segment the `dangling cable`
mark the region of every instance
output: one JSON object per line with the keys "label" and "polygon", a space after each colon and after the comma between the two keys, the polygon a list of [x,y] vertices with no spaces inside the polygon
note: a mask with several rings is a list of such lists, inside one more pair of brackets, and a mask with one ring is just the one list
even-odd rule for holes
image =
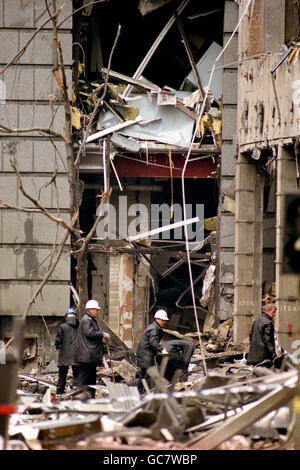
{"label": "dangling cable", "polygon": [[169,150],[169,162],[170,170],[171,188],[171,203],[170,216],[170,220],[173,220],[174,216],[174,207],[173,209],[174,203],[174,199],[173,182],[173,175],[172,171],[173,167],[172,156],[172,152],[170,148]]}

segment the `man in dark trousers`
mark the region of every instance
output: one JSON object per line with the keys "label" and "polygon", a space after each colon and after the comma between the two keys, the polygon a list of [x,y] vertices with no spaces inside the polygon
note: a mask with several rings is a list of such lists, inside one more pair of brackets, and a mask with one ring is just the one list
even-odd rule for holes
{"label": "man in dark trousers", "polygon": [[[89,300],[86,304],[86,309],[87,311],[81,320],[78,329],[75,352],[75,358],[80,367],[79,374],[79,385],[96,385],[96,372],[97,366],[102,365],[103,353],[103,337],[109,339],[109,334],[100,330],[96,320],[96,318],[100,310],[100,307],[97,301],[93,300]],[[95,398],[95,390],[91,390],[91,396]]]}
{"label": "man in dark trousers", "polygon": [[[150,378],[147,373],[147,369],[155,364],[155,358],[160,354],[166,354],[167,352],[160,343],[163,335],[163,328],[166,324],[169,319],[167,314],[165,310],[159,309],[154,316],[154,321],[146,328],[141,337],[139,344],[137,348],[137,365],[139,369],[138,373],[138,377],[140,381],[144,378],[150,387]],[[139,390],[142,391],[141,385],[139,385]]]}
{"label": "man in dark trousers", "polygon": [[64,393],[66,384],[68,370],[70,365],[72,367],[73,377],[73,387],[75,388],[78,384],[79,366],[74,362],[75,344],[79,322],[78,320],[76,310],[73,308],[69,308],[65,314],[65,321],[59,328],[55,340],[55,347],[59,350],[58,359],[58,370],[59,370],[57,386],[57,394],[60,395]]}
{"label": "man in dark trousers", "polygon": [[[167,380],[171,382],[173,377],[176,370],[181,370],[182,372],[179,378],[179,380],[183,381],[187,380],[189,363],[194,352],[196,347],[193,341],[181,340],[171,340],[163,343],[163,347],[166,349],[168,353],[175,356],[169,359],[164,376]],[[161,362],[161,355],[158,362]]]}
{"label": "man in dark trousers", "polygon": [[265,306],[264,311],[261,316],[252,323],[250,331],[250,345],[247,360],[247,364],[256,365],[266,361],[264,365],[270,365],[272,360],[276,357],[275,347],[274,326],[274,322],[276,314],[276,307],[274,303],[270,303]]}

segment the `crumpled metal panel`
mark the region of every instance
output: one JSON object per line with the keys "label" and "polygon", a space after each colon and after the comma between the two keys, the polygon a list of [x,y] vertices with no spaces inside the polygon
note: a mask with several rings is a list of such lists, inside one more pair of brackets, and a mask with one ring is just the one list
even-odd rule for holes
{"label": "crumpled metal panel", "polygon": [[244,430],[242,434],[249,435],[254,438],[273,438],[277,439],[281,436],[279,430],[289,431],[288,430],[293,420],[293,411],[291,406],[283,406],[277,410],[271,412],[259,420],[250,427]]}
{"label": "crumpled metal panel", "polygon": [[[215,42],[213,42],[206,51],[198,62],[197,67],[202,85],[204,87],[208,86],[210,79],[212,69],[214,62],[219,55],[222,50],[221,46]],[[216,70],[215,70],[209,87],[215,98],[215,99],[219,99],[222,97],[223,87],[223,69],[218,68],[223,66],[223,54],[216,64]],[[197,88],[197,82],[192,69],[185,79],[182,85],[182,89],[184,89],[185,84],[191,83]]]}
{"label": "crumpled metal panel", "polygon": [[[150,141],[156,141],[162,143],[187,147],[190,145],[194,124],[194,120],[175,107],[170,105],[161,106],[157,105],[157,97],[153,95],[151,103],[146,95],[139,95],[139,100],[131,102],[133,106],[139,109],[139,114],[144,121],[161,118],[153,122],[136,124],[118,131],[118,133],[124,135],[139,139]],[[113,115],[110,111],[102,111],[99,116],[97,129],[112,127],[120,122],[117,117]],[[182,98],[190,95],[190,92],[176,91],[176,96]],[[130,95],[137,97],[138,95]]]}
{"label": "crumpled metal panel", "polygon": [[108,380],[104,380],[108,388],[109,392],[110,399],[115,400],[119,400],[111,405],[115,408],[127,410],[131,409],[135,407],[141,403],[140,395],[137,387],[129,386],[123,383],[113,383]]}

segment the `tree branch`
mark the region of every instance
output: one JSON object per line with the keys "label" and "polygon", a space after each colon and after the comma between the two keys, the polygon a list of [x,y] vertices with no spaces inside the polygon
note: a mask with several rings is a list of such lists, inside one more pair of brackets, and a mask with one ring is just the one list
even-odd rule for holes
{"label": "tree branch", "polygon": [[[19,50],[17,54],[6,65],[0,72],[0,76],[17,60],[23,55],[27,48],[36,36],[52,19],[50,16],[40,27],[37,28],[37,29],[31,37],[23,47],[23,48]],[[56,15],[63,9],[65,5],[62,5],[56,13]]]}
{"label": "tree branch", "polygon": [[76,230],[71,226],[68,225],[63,219],[55,217],[51,214],[42,206],[38,203],[39,202],[26,192],[23,186],[22,179],[20,174],[17,169],[15,162],[11,159],[10,160],[11,165],[15,172],[18,180],[18,186],[23,195],[34,204],[37,209],[51,220],[56,223],[62,226],[64,229],[69,231],[78,237],[78,233],[82,233],[80,231]]}
{"label": "tree branch", "polygon": [[57,132],[50,129],[36,127],[28,128],[16,129],[8,128],[7,126],[1,125],[0,126],[0,131],[2,131],[6,133],[19,133],[36,132],[40,133],[40,134],[54,137],[58,137],[64,139],[64,136],[60,133]]}
{"label": "tree branch", "polygon": [[32,213],[40,213],[42,212],[38,209],[32,209],[24,208],[19,206],[11,205],[2,200],[0,200],[0,204],[5,207],[9,209],[15,210],[23,212]]}

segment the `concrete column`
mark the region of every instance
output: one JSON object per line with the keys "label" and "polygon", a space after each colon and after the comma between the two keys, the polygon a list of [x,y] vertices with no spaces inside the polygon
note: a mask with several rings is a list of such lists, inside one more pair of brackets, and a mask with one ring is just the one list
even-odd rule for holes
{"label": "concrete column", "polygon": [[256,176],[255,188],[254,215],[254,245],[253,252],[254,250],[253,259],[253,313],[254,317],[259,317],[261,314],[262,299],[263,263],[263,207],[264,185],[264,177],[258,173]]}
{"label": "concrete column", "polygon": [[278,333],[278,339],[281,346],[291,353],[295,352],[293,349],[293,344],[296,339],[297,332],[299,328],[300,300],[299,279],[299,275],[295,274],[286,274],[281,272],[282,260],[282,253],[283,233],[285,220],[284,203],[284,197],[285,193],[295,191],[297,187],[295,156],[285,147],[281,146],[278,148],[277,169],[277,188],[276,199],[277,199],[276,212],[276,290],[277,310],[276,329]]}
{"label": "concrete column", "polygon": [[133,308],[133,345],[136,346],[138,345],[140,338],[144,330],[147,325],[147,316],[149,305],[149,278],[147,274],[143,263],[136,258],[135,265],[134,291]]}
{"label": "concrete column", "polygon": [[133,344],[133,334],[132,330],[133,318],[133,304],[134,282],[134,256],[126,254],[115,255],[110,257],[109,273],[109,325],[113,330],[127,346],[131,348]]}
{"label": "concrete column", "polygon": [[[225,208],[223,201],[225,194],[234,187],[235,168],[237,151],[236,143],[237,103],[237,72],[238,46],[238,35],[236,34],[224,54],[224,64],[232,64],[224,67],[223,80],[223,108],[222,131],[222,149],[220,171],[220,203],[218,209],[217,238],[217,253],[215,291],[215,309],[217,320],[225,320],[232,317],[233,311],[234,251],[234,214]],[[224,10],[224,24],[223,39],[224,45],[227,43],[238,22],[238,7],[233,1],[225,1]]]}
{"label": "concrete column", "polygon": [[235,275],[234,298],[234,342],[241,342],[248,334],[251,323],[253,311],[253,277],[254,255],[254,216],[256,204],[255,190],[256,182],[256,165],[243,155],[239,154],[237,165],[236,182],[236,203],[235,226]]}

